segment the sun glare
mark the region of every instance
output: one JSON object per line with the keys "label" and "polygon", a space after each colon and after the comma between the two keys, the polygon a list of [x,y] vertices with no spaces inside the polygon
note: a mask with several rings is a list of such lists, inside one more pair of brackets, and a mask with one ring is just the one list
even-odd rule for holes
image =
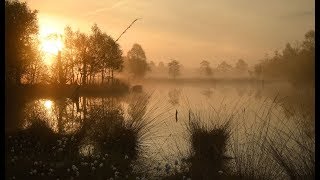
{"label": "sun glare", "polygon": [[45,108],[48,109],[48,110],[52,108],[52,101],[48,100],[47,99],[44,103]]}
{"label": "sun glare", "polygon": [[53,24],[44,23],[40,23],[40,29],[39,36],[41,44],[40,48],[41,50],[44,54],[44,63],[48,65],[51,65],[55,59],[59,51],[63,49],[64,45],[61,37],[62,31],[58,29],[57,30],[57,26]]}

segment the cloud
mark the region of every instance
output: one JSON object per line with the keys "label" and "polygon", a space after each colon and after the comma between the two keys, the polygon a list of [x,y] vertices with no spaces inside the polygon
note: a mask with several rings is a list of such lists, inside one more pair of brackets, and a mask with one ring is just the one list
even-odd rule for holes
{"label": "cloud", "polygon": [[312,11],[299,11],[301,12],[297,12],[289,13],[285,15],[284,15],[280,17],[287,18],[295,18],[306,17],[315,16],[314,12]]}
{"label": "cloud", "polygon": [[105,12],[113,9],[124,5],[127,4],[128,0],[121,0],[123,1],[119,1],[113,4],[112,6],[108,7],[100,8],[93,11],[91,11],[85,14],[84,17],[87,17],[96,15],[102,12]]}

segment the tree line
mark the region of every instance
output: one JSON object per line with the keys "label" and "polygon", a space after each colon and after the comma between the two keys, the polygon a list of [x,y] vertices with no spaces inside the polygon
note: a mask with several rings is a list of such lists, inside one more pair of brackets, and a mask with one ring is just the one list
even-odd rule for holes
{"label": "tree line", "polygon": [[273,56],[269,57],[267,56],[259,63],[254,67],[254,72],[257,77],[267,79],[278,79],[287,80],[294,83],[307,82],[314,82],[315,72],[315,34],[314,30],[310,30],[305,34],[305,38],[302,42],[298,42],[294,47],[288,42],[285,47],[281,52],[277,51],[274,52]]}
{"label": "tree line", "polygon": [[91,33],[84,33],[79,31],[74,31],[70,26],[66,26],[63,35],[51,34],[47,39],[55,40],[59,39],[63,41],[64,47],[58,51],[57,55],[53,55],[54,60],[52,64],[48,65],[44,63],[45,54],[40,49],[41,44],[38,36],[39,32],[39,28],[37,16],[38,10],[31,10],[25,2],[5,0],[5,35],[6,39],[5,44],[5,78],[7,85],[36,84],[36,83],[55,84],[76,84],[85,85],[97,83],[103,84],[115,82],[115,72],[121,72],[126,64],[129,73],[137,77],[143,77],[148,68],[144,51],[140,44],[134,44],[131,50],[124,56],[120,46],[112,37],[104,32],[95,23],[91,28]]}

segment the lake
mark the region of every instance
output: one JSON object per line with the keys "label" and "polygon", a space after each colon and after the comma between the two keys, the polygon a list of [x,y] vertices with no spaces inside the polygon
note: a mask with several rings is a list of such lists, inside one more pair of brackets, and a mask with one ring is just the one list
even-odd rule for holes
{"label": "lake", "polygon": [[[111,117],[120,116],[126,121],[142,119],[145,125],[141,128],[138,141],[140,142],[138,158],[134,163],[137,167],[147,167],[152,170],[161,165],[168,164],[174,166],[175,162],[187,157],[190,153],[190,138],[188,132],[188,122],[198,120],[208,128],[218,126],[230,121],[231,136],[227,155],[235,156],[234,142],[242,145],[251,142],[248,134],[258,132],[262,126],[268,128],[268,137],[281,144],[284,139],[277,134],[279,129],[287,134],[299,138],[301,132],[305,132],[314,138],[314,88],[300,87],[295,87],[288,83],[278,82],[270,82],[266,83],[256,82],[238,83],[230,82],[208,83],[186,83],[144,82],[142,92],[131,92],[125,95],[116,97],[108,96],[99,97],[81,96],[76,100],[64,97],[56,98],[27,98],[21,102],[9,102],[10,110],[6,116],[6,133],[27,130],[37,120],[43,121],[54,133],[69,136],[76,133],[86,124],[97,124],[97,122],[89,122],[103,114]],[[78,144],[77,153],[81,156],[92,156],[100,153],[98,144],[88,130],[85,139]],[[287,138],[288,144],[295,146],[295,141],[290,142]],[[301,148],[296,148],[300,153],[304,153]],[[260,132],[264,133],[264,128]]]}

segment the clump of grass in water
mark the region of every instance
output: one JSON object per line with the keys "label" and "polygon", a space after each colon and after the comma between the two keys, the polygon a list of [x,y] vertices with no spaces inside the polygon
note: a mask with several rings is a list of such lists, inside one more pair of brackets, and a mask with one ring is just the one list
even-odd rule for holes
{"label": "clump of grass in water", "polygon": [[216,178],[220,177],[220,173],[226,170],[226,160],[225,156],[226,146],[228,142],[230,136],[229,121],[222,125],[210,128],[202,124],[201,125],[199,121],[190,122],[190,134],[192,155],[190,158],[191,165],[190,170],[191,177],[197,179],[209,179]]}
{"label": "clump of grass in water", "polygon": [[191,146],[187,158],[182,159],[180,164],[181,168],[164,179],[178,179],[182,178],[201,179],[223,179],[228,172],[229,157],[226,156],[227,146],[231,133],[230,125],[231,119],[229,119],[222,123],[218,124],[212,124],[214,121],[211,119],[202,119],[205,117],[198,114],[194,114],[189,111],[189,120],[187,124],[186,123],[188,137],[188,141]]}

